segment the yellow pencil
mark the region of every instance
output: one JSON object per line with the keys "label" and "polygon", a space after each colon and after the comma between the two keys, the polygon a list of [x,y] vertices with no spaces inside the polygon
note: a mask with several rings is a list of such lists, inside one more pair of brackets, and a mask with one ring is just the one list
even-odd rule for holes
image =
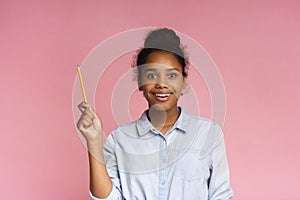
{"label": "yellow pencil", "polygon": [[85,103],[87,103],[87,99],[86,96],[83,82],[81,72],[79,67],[78,65],[77,70],[80,82],[81,87],[84,100]]}

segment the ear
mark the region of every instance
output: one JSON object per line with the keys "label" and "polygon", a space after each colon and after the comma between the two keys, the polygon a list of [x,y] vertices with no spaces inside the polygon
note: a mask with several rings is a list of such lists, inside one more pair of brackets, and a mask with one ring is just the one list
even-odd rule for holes
{"label": "ear", "polygon": [[139,91],[142,91],[143,89],[143,84],[140,83],[142,82],[138,82],[138,87]]}
{"label": "ear", "polygon": [[139,91],[142,91],[143,89],[143,85],[140,77],[138,77],[137,84],[138,82],[138,87]]}

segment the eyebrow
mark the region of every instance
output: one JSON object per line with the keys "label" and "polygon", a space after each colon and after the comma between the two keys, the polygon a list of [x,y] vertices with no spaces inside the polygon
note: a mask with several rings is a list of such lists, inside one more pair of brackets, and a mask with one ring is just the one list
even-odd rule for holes
{"label": "eyebrow", "polygon": [[[152,71],[159,71],[155,68],[149,68],[145,70],[145,72]],[[166,71],[175,71],[173,70],[180,71],[176,68],[167,68]]]}

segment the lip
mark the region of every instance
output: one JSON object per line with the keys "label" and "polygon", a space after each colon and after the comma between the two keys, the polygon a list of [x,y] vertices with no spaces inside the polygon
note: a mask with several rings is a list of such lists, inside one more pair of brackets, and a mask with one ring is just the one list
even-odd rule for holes
{"label": "lip", "polygon": [[169,98],[173,93],[169,92],[168,93],[166,92],[159,92],[155,93],[152,93],[156,100],[163,102],[167,101]]}

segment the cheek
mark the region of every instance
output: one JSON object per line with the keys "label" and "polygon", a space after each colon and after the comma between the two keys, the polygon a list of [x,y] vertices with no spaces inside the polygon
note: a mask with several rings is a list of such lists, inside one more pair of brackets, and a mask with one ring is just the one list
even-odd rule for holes
{"label": "cheek", "polygon": [[145,84],[141,86],[140,89],[143,93],[145,97],[146,96],[150,94],[149,93],[151,86],[150,84]]}
{"label": "cheek", "polygon": [[175,82],[171,82],[169,85],[170,87],[177,91],[181,91],[184,87],[184,83],[181,81],[177,81]]}
{"label": "cheek", "polygon": [[153,84],[156,83],[152,80],[150,80],[146,78],[141,78],[139,83],[141,87],[142,86],[149,85],[149,84]]}

